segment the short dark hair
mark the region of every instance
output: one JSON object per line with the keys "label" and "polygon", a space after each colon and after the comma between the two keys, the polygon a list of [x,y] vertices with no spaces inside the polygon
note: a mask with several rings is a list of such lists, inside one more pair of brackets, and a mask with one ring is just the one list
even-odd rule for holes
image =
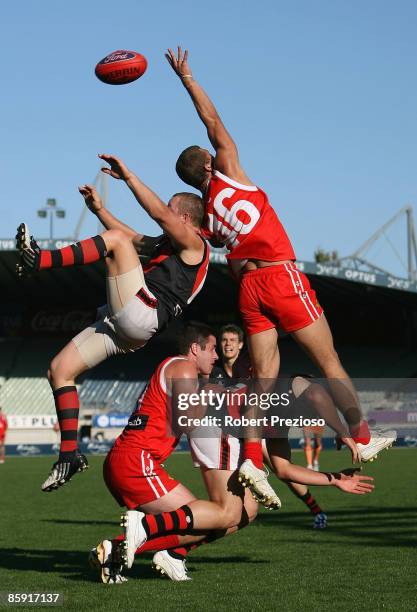
{"label": "short dark hair", "polygon": [[201,197],[196,194],[188,192],[180,192],[171,196],[178,198],[178,208],[180,213],[183,214],[188,213],[190,217],[192,223],[195,227],[200,228],[202,227],[204,219],[204,205]]}
{"label": "short dark hair", "polygon": [[234,324],[226,324],[220,329],[219,336],[220,340],[224,333],[233,333],[237,335],[239,339],[239,343],[244,341],[244,333],[242,329],[238,326]]}
{"label": "short dark hair", "polygon": [[209,336],[215,336],[215,334],[209,326],[203,323],[190,321],[186,324],[184,329],[179,337],[178,344],[180,354],[185,355],[187,354],[192,344],[197,343],[203,351],[207,344]]}
{"label": "short dark hair", "polygon": [[197,189],[200,189],[206,178],[206,171],[204,167],[206,162],[206,153],[197,145],[192,145],[182,151],[176,162],[176,170],[177,174],[181,180]]}

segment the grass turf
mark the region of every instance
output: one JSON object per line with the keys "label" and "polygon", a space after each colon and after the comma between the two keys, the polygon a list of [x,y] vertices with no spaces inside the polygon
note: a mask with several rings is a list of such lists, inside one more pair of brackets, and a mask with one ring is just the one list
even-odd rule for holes
{"label": "grass turf", "polygon": [[[283,502],[283,509],[278,512],[262,511],[255,523],[238,534],[209,546],[203,546],[190,555],[188,564],[193,581],[176,584],[155,575],[151,569],[151,555],[142,556],[135,564],[127,584],[107,586],[100,583],[87,566],[87,551],[100,540],[120,533],[117,523],[120,510],[106,489],[101,476],[102,457],[92,457],[89,462],[92,468],[55,493],[45,494],[40,491],[40,485],[50,469],[51,458],[9,458],[0,469],[0,591],[25,592],[60,592],[64,594],[64,610],[236,610],[240,609],[296,611],[306,609],[337,610],[411,610],[417,607],[416,575],[417,509],[415,478],[417,451],[410,449],[383,452],[378,460],[363,470],[376,478],[376,490],[369,496],[346,495],[331,487],[313,489],[313,493],[329,517],[329,529],[318,531],[311,530],[311,517],[301,502],[291,495],[284,484],[275,482]],[[166,463],[169,471],[197,494],[205,496],[198,471],[192,468],[188,454],[176,454]],[[325,451],[321,458],[321,468],[333,470],[349,466],[348,454]],[[300,464],[303,460],[302,453],[295,453],[294,460]]]}

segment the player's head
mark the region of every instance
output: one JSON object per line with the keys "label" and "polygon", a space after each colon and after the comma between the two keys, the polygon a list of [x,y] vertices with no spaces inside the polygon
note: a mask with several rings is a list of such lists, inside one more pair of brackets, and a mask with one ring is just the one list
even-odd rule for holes
{"label": "player's head", "polygon": [[206,184],[214,169],[214,159],[208,150],[202,148],[197,145],[193,145],[182,151],[176,162],[176,171],[180,179],[189,185],[199,190],[203,191]]}
{"label": "player's head", "polygon": [[195,194],[187,192],[180,192],[182,193],[177,193],[172,196],[168,203],[169,208],[182,219],[183,223],[190,224],[197,229],[200,229],[203,223],[204,215],[204,206],[201,197]]}
{"label": "player's head", "polygon": [[244,334],[242,329],[236,325],[232,324],[227,324],[221,328],[219,335],[219,341],[223,359],[231,360],[236,360],[243,346],[244,340]]}
{"label": "player's head", "polygon": [[215,362],[218,358],[216,351],[216,338],[212,329],[204,323],[194,322],[189,322],[186,326],[181,335],[179,341],[179,349],[181,354],[186,356],[196,363],[199,374],[205,375],[209,375],[213,368]]}

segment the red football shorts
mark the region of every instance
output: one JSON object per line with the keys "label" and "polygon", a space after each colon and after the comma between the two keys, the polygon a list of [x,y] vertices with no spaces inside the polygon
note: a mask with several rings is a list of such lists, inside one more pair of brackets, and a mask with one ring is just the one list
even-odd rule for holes
{"label": "red football shorts", "polygon": [[294,263],[286,263],[280,265],[261,268],[244,273],[241,281],[239,295],[239,307],[246,333],[252,335],[278,326],[287,332],[292,332],[306,327],[322,316],[323,310],[317,300],[315,291],[311,289],[308,278],[302,273],[298,271]]}
{"label": "red football shorts", "polygon": [[168,474],[159,462],[147,451],[131,449],[127,450],[112,450],[107,456],[103,466],[103,476],[109,490],[120,505],[132,509],[162,497],[176,487],[179,483]]}

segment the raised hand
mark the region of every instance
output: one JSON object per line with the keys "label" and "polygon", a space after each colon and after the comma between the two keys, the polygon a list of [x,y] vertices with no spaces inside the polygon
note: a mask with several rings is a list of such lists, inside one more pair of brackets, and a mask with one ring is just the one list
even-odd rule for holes
{"label": "raised hand", "polygon": [[121,180],[127,181],[131,176],[131,172],[123,162],[119,159],[111,155],[105,154],[99,154],[98,157],[108,163],[110,167],[102,167],[101,171],[111,176],[116,179]]}
{"label": "raised hand", "polygon": [[176,73],[181,79],[186,78],[192,78],[191,70],[188,64],[188,49],[183,53],[181,48],[179,45],[178,48],[177,55],[169,48],[165,56],[170,65]]}
{"label": "raised hand", "polygon": [[92,213],[97,213],[103,206],[102,201],[96,189],[92,186],[86,184],[78,188],[85,201],[86,205]]}

